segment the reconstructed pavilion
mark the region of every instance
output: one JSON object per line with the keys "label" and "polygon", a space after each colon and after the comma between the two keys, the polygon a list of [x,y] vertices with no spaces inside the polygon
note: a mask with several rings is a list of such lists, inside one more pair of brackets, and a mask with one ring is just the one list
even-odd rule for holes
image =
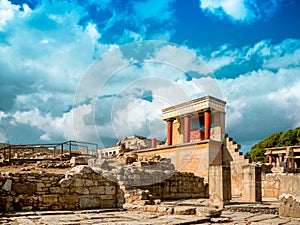
{"label": "reconstructed pavilion", "polygon": [[222,165],[223,160],[222,148],[225,135],[225,108],[226,102],[211,96],[206,96],[201,98],[166,108],[162,110],[162,119],[167,122],[167,142],[165,145],[153,148],[142,150],[135,152],[139,155],[145,155],[156,154],[166,158],[171,158],[172,162],[177,170],[188,172],[192,172],[199,176],[204,177],[205,181],[208,182],[209,165]]}
{"label": "reconstructed pavilion", "polygon": [[269,164],[274,166],[275,167],[282,167],[286,168],[295,169],[300,168],[300,146],[287,146],[283,147],[266,148],[266,153],[264,153],[268,156],[268,160]]}
{"label": "reconstructed pavilion", "polygon": [[168,136],[167,141],[168,145],[175,145],[209,139],[217,141],[222,141],[225,135],[225,108],[226,102],[210,96],[205,96],[205,97],[194,100],[164,109],[162,110],[163,114],[163,120],[167,121],[168,132]]}

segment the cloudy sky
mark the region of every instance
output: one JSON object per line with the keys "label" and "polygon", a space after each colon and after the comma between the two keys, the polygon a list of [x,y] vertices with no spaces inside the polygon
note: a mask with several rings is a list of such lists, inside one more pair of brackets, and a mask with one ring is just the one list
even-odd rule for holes
{"label": "cloudy sky", "polygon": [[21,143],[38,143],[57,142],[72,139],[95,142],[105,146],[113,145],[119,139],[125,136],[135,134],[166,139],[166,124],[161,119],[161,109],[166,107],[209,94],[227,101],[226,131],[236,141],[242,145],[243,151],[249,150],[252,145],[274,132],[284,131],[300,126],[300,0],[141,0],[89,0],[85,1],[73,0],[27,0],[0,0],[0,142]]}

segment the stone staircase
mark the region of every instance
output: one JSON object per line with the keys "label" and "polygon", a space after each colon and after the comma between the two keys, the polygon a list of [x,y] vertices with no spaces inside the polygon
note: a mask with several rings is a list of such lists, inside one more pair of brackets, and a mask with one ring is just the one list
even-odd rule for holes
{"label": "stone staircase", "polygon": [[233,160],[233,161],[237,161],[244,162],[247,164],[249,163],[249,160],[245,158],[245,157],[242,152],[239,151],[241,147],[241,145],[237,144],[232,138],[227,135],[226,135],[225,139],[226,143],[226,147],[230,154]]}
{"label": "stone staircase", "polygon": [[242,152],[239,151],[241,147],[240,145],[235,142],[232,138],[227,135],[225,137],[225,142],[226,150],[224,151],[224,155],[225,159],[222,160],[229,162],[227,161],[229,161],[231,169],[231,181],[232,195],[235,196],[240,196],[242,191],[242,166],[245,165],[249,164],[249,160],[245,158],[245,157]]}

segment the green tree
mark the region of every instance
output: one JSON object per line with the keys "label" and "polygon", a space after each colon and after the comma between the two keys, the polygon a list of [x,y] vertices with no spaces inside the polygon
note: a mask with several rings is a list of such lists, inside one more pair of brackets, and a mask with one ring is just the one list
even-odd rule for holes
{"label": "green tree", "polygon": [[280,132],[272,134],[268,137],[253,146],[252,147],[250,152],[245,154],[245,158],[246,157],[252,162],[267,162],[267,156],[265,156],[265,149],[267,148],[278,147],[287,146],[300,145],[300,127],[298,127],[293,130],[289,130],[285,132]]}

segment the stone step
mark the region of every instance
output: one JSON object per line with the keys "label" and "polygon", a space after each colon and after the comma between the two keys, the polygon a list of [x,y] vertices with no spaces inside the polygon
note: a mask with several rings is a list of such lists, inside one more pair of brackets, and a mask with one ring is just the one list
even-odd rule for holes
{"label": "stone step", "polygon": [[225,211],[242,212],[258,213],[271,214],[278,214],[278,212],[279,204],[271,204],[269,205],[265,204],[261,205],[249,203],[237,203],[239,204],[227,205],[224,208]]}

